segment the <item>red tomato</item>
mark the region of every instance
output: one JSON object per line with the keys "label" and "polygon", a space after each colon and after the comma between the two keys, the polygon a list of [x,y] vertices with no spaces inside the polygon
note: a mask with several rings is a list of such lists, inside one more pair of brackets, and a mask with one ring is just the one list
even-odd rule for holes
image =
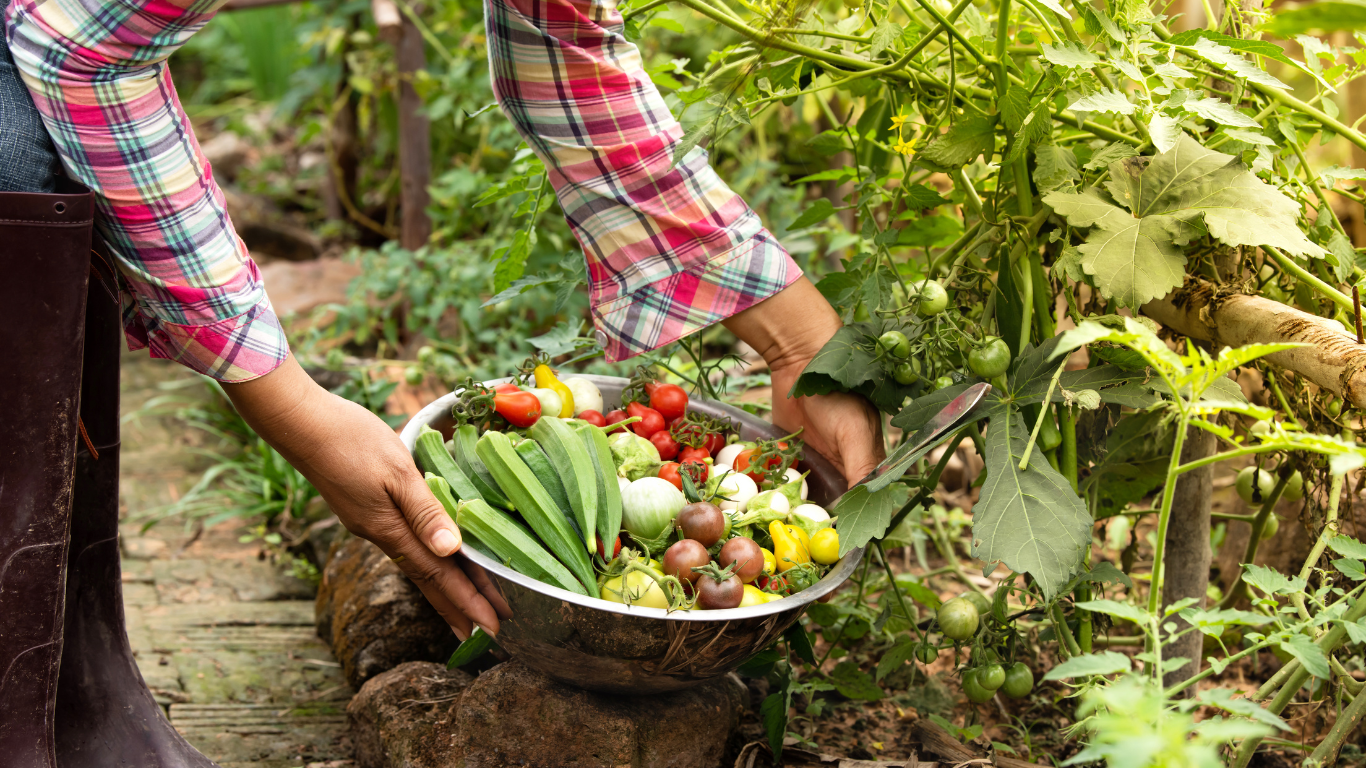
{"label": "red tomato", "polygon": [[660,413],[652,408],[636,403],[630,403],[626,411],[628,417],[638,417],[642,420],[631,425],[632,429],[640,436],[648,438],[665,428],[665,419]]}
{"label": "red tomato", "polygon": [[597,550],[599,557],[605,560],[610,560],[615,558],[619,555],[621,548],[621,542],[619,536],[613,539],[614,545],[614,550],[610,558],[605,555],[604,542],[600,536],[597,540]]}
{"label": "red tomato", "polygon": [[494,391],[497,393],[503,393],[503,394],[516,392],[520,391],[516,384],[511,382],[505,382],[507,383],[500,384],[494,387]]}
{"label": "red tomato", "polygon": [[709,455],[714,457],[726,444],[726,440],[725,436],[719,433],[709,433],[706,438],[703,448],[707,451]]}
{"label": "red tomato", "polygon": [[680,463],[670,461],[663,463],[658,471],[658,477],[669,482],[682,491],[683,487],[680,472]]}
{"label": "red tomato", "polygon": [[[740,452],[736,457],[733,467],[735,471],[747,474],[757,483],[762,482],[763,476],[762,472],[757,470],[751,471],[750,465],[750,461],[756,449],[751,448]],[[770,469],[780,466],[781,460],[775,456],[768,461],[767,466]],[[779,442],[779,447],[784,449],[787,448],[787,443]]]}
{"label": "red tomato", "polygon": [[535,423],[541,416],[541,407],[540,402],[533,393],[517,391],[509,393],[499,393],[494,396],[495,411],[509,422],[514,427],[528,427]]}
{"label": "red tomato", "polygon": [[652,434],[648,438],[655,446],[663,460],[672,460],[679,455],[679,444],[667,430],[662,429]]}
{"label": "red tomato", "polygon": [[672,431],[676,430],[681,424],[685,423],[686,419],[685,416],[680,416],[668,421],[667,427]]}
{"label": "red tomato", "polygon": [[604,427],[608,424],[603,414],[595,410],[590,409],[582,412],[576,417],[598,427]]}
{"label": "red tomato", "polygon": [[677,385],[671,384],[660,384],[650,393],[650,406],[661,414],[667,421],[683,416],[686,411],[688,401],[688,397],[685,391]]}
{"label": "red tomato", "polygon": [[678,455],[678,461],[680,464],[689,462],[704,463],[704,460],[711,457],[710,453],[704,448],[683,447]]}
{"label": "red tomato", "polygon": [[[628,417],[625,411],[618,409],[605,414],[605,425],[608,426],[624,421]],[[611,433],[619,430],[610,430]]]}

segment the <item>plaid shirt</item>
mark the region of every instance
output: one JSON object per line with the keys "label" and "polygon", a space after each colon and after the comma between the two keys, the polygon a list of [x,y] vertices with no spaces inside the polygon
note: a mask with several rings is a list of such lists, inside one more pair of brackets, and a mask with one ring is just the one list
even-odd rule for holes
{"label": "plaid shirt", "polygon": [[[738,196],[718,179],[701,150],[694,150],[671,172],[668,167],[682,131],[642,68],[638,51],[621,36],[622,20],[612,4],[564,0],[489,0],[489,52],[497,99],[531,146],[545,162],[563,209],[587,255],[595,325],[610,360],[618,360],[661,346],[758,303],[794,281],[801,272]],[[5,21],[10,49],[70,175],[96,190],[97,226],[122,270],[125,329],[131,349],[143,348],[223,381],[244,381],[270,372],[288,356],[288,345],[254,262],[233,229],[222,196],[175,93],[165,59],[209,21],[225,0],[191,0],[183,9],[170,0],[12,0]]]}

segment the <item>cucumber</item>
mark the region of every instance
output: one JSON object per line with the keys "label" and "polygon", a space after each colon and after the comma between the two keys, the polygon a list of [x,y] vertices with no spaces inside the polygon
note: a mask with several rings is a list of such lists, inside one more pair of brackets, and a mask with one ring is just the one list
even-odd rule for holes
{"label": "cucumber", "polygon": [[457,428],[447,446],[456,464],[460,467],[478,490],[481,498],[493,506],[515,511],[516,508],[499,486],[492,475],[476,454],[477,430],[473,425],[467,424]]}
{"label": "cucumber", "polygon": [[[493,430],[481,436],[476,446],[476,454],[504,492],[508,495],[522,517],[546,546],[593,595],[596,591],[597,585],[592,566],[582,541],[575,533],[568,520],[544,486],[516,452],[508,435]],[[480,537],[485,544],[494,545]]]}
{"label": "cucumber", "polygon": [[499,560],[518,572],[542,582],[580,594],[590,595],[567,569],[544,549],[529,532],[505,513],[478,499],[454,502],[444,480],[434,475],[427,475],[427,483],[437,497],[447,509],[463,532],[467,532],[481,544],[477,549],[491,551],[495,560]]}
{"label": "cucumber", "polygon": [[578,422],[574,427],[581,441],[583,448],[594,464],[598,502],[596,529],[601,540],[606,544],[619,536],[621,528],[622,512],[622,502],[615,464],[606,436],[601,430],[585,422]]}
{"label": "cucumber", "polygon": [[448,451],[439,432],[425,425],[417,438],[413,454],[416,464],[420,471],[438,476],[446,480],[456,500],[484,499],[469,477],[456,463]]}
{"label": "cucumber", "polygon": [[565,420],[541,418],[529,430],[529,434],[541,447],[553,468],[555,477],[563,482],[564,490],[579,530],[583,532],[589,555],[597,550],[596,528],[599,503],[597,471],[593,455],[586,451],[582,439]]}

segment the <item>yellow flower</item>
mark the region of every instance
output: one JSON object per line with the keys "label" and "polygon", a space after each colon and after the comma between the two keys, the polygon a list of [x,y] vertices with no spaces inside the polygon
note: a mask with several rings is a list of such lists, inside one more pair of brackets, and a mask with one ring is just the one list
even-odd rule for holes
{"label": "yellow flower", "polygon": [[898,142],[892,147],[895,151],[904,156],[909,157],[914,154],[914,147],[913,143],[907,141],[903,138],[899,137]]}
{"label": "yellow flower", "polygon": [[901,130],[908,119],[908,117],[903,115],[895,115],[891,117],[892,127],[899,131]]}

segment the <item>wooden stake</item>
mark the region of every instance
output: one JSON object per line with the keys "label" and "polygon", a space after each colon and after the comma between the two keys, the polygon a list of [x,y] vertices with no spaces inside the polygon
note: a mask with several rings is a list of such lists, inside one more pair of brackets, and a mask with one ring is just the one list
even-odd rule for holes
{"label": "wooden stake", "polygon": [[1356,335],[1356,340],[1359,345],[1366,344],[1366,339],[1363,338],[1363,327],[1361,315],[1361,303],[1359,289],[1355,284],[1352,289],[1354,308],[1354,316]]}

